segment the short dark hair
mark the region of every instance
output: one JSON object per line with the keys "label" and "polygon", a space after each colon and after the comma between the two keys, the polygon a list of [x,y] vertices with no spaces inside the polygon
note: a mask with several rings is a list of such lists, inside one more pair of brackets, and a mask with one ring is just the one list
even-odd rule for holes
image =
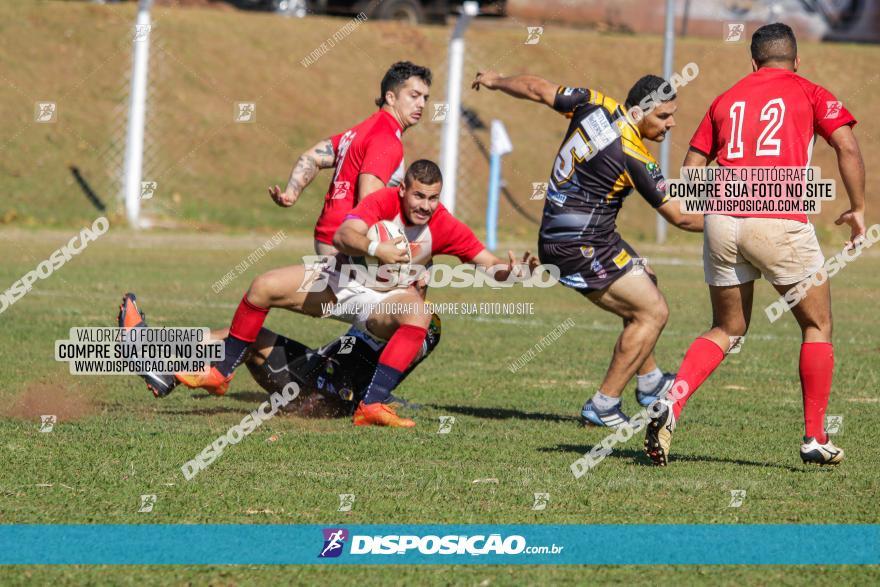
{"label": "short dark hair", "polygon": [[442,182],[442,174],[439,167],[432,161],[425,159],[421,159],[412,163],[408,168],[405,175],[404,182],[405,187],[410,187],[414,180],[426,185],[431,185]]}
{"label": "short dark hair", "polygon": [[375,102],[377,106],[381,107],[386,104],[385,96],[388,91],[396,92],[410,77],[416,77],[421,79],[430,87],[432,80],[431,70],[426,67],[420,66],[408,61],[401,61],[395,63],[388,69],[383,78],[380,87],[380,95]]}
{"label": "short dark hair", "polygon": [[[630,89],[625,101],[625,107],[628,109],[640,104],[646,97],[653,96],[657,96],[661,102],[666,102],[675,99],[676,95],[671,85],[664,78],[650,74],[642,77]],[[671,92],[671,96],[667,94]]]}
{"label": "short dark hair", "polygon": [[793,30],[788,25],[781,23],[774,23],[760,27],[753,33],[750,48],[752,58],[759,67],[771,62],[787,62],[794,61],[797,56],[797,42]]}

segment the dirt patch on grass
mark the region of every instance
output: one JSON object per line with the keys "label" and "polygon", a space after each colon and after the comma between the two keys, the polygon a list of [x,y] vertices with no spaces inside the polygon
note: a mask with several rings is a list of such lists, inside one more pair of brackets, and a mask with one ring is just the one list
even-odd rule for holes
{"label": "dirt patch on grass", "polygon": [[74,386],[45,382],[36,382],[27,386],[15,399],[11,404],[0,412],[4,417],[31,421],[39,421],[41,415],[55,415],[58,422],[73,421],[79,420],[96,413],[98,409],[97,405],[81,390]]}

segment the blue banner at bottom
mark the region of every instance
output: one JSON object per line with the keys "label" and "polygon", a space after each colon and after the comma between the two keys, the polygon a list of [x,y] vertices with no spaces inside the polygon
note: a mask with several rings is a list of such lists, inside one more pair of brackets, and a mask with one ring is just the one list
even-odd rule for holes
{"label": "blue banner at bottom", "polygon": [[880,525],[334,525],[0,525],[0,564],[177,564],[196,565],[241,564],[444,564],[616,565],[817,564],[829,565],[880,564]]}

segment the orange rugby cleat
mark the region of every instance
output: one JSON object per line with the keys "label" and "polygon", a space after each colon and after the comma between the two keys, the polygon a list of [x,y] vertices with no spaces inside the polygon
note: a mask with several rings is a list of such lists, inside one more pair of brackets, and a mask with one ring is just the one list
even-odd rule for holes
{"label": "orange rugby cleat", "polygon": [[202,388],[212,394],[221,396],[225,394],[234,375],[234,373],[226,377],[214,365],[209,365],[204,371],[192,373],[174,373],[177,380],[190,388]]}
{"label": "orange rugby cleat", "polygon": [[414,420],[399,417],[391,406],[379,402],[375,403],[367,404],[360,402],[356,410],[352,421],[355,426],[371,426],[369,425],[409,428],[414,427],[416,424]]}

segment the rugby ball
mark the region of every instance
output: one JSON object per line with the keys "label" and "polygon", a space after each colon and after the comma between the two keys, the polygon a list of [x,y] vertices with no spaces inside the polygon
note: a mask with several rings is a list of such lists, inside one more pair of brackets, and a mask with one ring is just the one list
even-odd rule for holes
{"label": "rugby ball", "polygon": [[[377,257],[366,255],[363,260],[371,275],[376,277],[367,285],[379,290],[391,289],[399,285],[401,273],[407,275],[409,263],[381,267],[381,262]],[[409,243],[403,228],[394,222],[387,220],[382,220],[369,227],[366,237],[371,241],[380,243],[393,240],[399,237],[404,237],[396,246],[403,251],[409,251]]]}

